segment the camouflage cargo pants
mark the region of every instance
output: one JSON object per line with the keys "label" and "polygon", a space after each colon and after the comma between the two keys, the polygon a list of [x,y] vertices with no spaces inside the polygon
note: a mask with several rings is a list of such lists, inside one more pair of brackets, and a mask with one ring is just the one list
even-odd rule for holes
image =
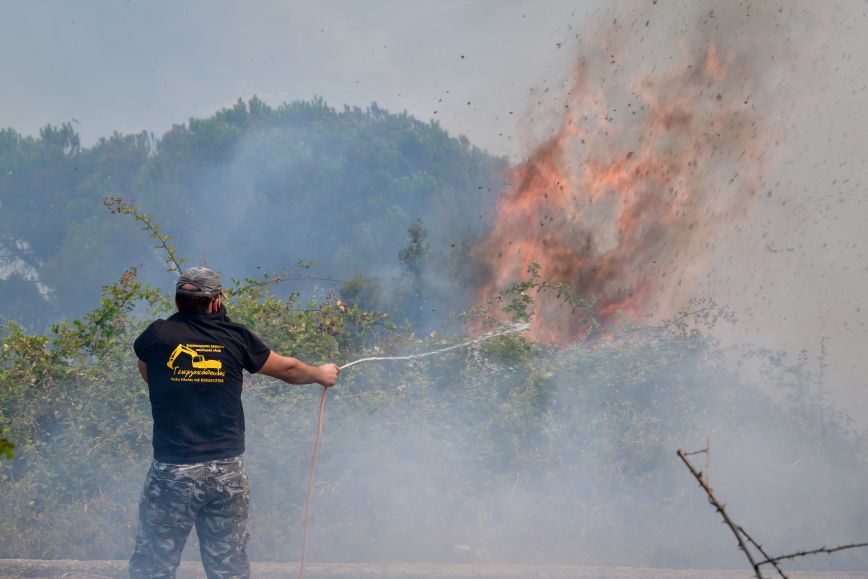
{"label": "camouflage cargo pants", "polygon": [[249,487],[241,456],[195,464],[175,465],[154,461],[148,473],[139,504],[139,521],[134,551],[130,561],[130,575],[133,579],[148,578],[174,578],[187,537],[195,524],[199,540],[202,562],[209,579],[248,578],[250,573],[246,550],[247,536],[246,527],[249,504]]}

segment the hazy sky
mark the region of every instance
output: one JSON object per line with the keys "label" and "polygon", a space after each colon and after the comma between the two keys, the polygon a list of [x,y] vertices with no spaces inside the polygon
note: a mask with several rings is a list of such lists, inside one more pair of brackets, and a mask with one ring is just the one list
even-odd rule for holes
{"label": "hazy sky", "polygon": [[566,44],[597,9],[597,2],[461,1],[416,2],[394,1],[345,2],[242,1],[145,1],[89,0],[72,2],[56,0],[41,2],[5,2],[0,29],[0,65],[5,75],[0,87],[0,125],[33,135],[47,123],[74,122],[85,144],[116,131],[125,133],[146,130],[158,133],[191,117],[207,117],[221,107],[256,94],[270,104],[321,96],[335,108],[347,104],[364,107],[374,101],[392,112],[405,110],[422,120],[437,119],[450,132],[467,135],[475,144],[501,154],[521,154],[510,139],[518,115],[528,110],[530,89],[563,81],[574,55]]}
{"label": "hazy sky", "polygon": [[[0,125],[33,135],[47,123],[73,122],[86,145],[113,132],[162,131],[191,117],[203,117],[254,93],[270,104],[321,96],[332,106],[377,104],[392,112],[404,110],[424,121],[436,118],[449,133],[466,135],[477,146],[518,159],[530,153],[531,144],[525,134],[539,97],[548,87],[556,91],[570,78],[584,31],[610,17],[607,2],[549,1],[430,1],[301,2],[49,0],[37,2],[4,2],[0,30]],[[719,302],[731,304],[741,319],[734,339],[747,339],[795,352],[804,347],[815,357],[821,338],[827,338],[830,389],[836,401],[868,425],[868,369],[865,289],[868,285],[868,261],[866,255],[868,124],[865,112],[868,81],[868,4],[863,0],[839,0],[827,3],[780,3],[782,17],[772,34],[785,34],[790,22],[816,23],[790,41],[800,57],[784,71],[790,87],[770,116],[782,120],[781,145],[770,168],[771,196],[714,251],[720,266],[705,286]],[[661,1],[671,15],[685,4]],[[753,38],[760,56],[764,39]]]}

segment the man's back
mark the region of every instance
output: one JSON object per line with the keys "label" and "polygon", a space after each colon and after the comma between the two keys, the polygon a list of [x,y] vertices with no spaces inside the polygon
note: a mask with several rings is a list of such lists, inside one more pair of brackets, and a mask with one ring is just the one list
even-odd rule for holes
{"label": "man's back", "polygon": [[189,531],[196,525],[203,565],[209,577],[249,577],[249,565],[246,552],[249,491],[241,454],[244,450],[244,418],[241,400],[243,370],[262,373],[291,384],[317,383],[329,388],[336,382],[340,371],[336,364],[310,366],[297,359],[272,353],[257,336],[242,325],[230,322],[221,301],[223,290],[219,274],[205,267],[193,267],[182,273],[177,281],[175,299],[179,312],[168,319],[154,322],[134,341],[140,375],[148,384],[154,422],[154,457],[139,501],[139,523],[129,571],[132,578],[174,578]]}
{"label": "man's back", "polygon": [[241,399],[244,368],[251,373],[257,372],[268,358],[270,351],[255,335],[242,325],[231,322],[222,307],[215,313],[176,313],[167,320],[159,320],[151,324],[134,343],[137,356],[147,364],[149,393],[154,421],[154,454],[156,461],[183,464],[237,456],[244,451],[244,417]]}

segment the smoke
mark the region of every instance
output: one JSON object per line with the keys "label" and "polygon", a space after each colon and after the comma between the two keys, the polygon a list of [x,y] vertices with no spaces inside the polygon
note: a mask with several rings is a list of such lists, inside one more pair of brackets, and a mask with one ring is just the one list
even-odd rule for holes
{"label": "smoke", "polygon": [[[351,395],[373,400],[370,419],[333,427],[333,444],[351,444],[334,450],[324,469],[317,542],[319,558],[381,560],[643,564],[667,566],[740,565],[741,555],[724,547],[732,542],[674,454],[674,448],[702,446],[710,436],[713,450],[712,481],[739,521],[776,553],[802,545],[844,542],[867,532],[856,510],[864,460],[844,417],[811,402],[817,379],[806,365],[790,366],[769,354],[760,377],[748,382],[738,369],[747,359],[689,343],[657,345],[618,339],[611,346],[586,344],[535,359],[537,376],[513,375],[521,365],[433,363],[413,372],[384,371],[364,387],[352,377]],[[601,314],[610,318],[618,309],[646,321],[663,319],[712,286],[721,245],[754,219],[774,169],[792,86],[786,72],[800,56],[790,42],[805,23],[789,9],[723,3],[689,9],[653,5],[600,18],[601,31],[592,35],[566,96],[552,108],[565,110],[555,132],[515,169],[511,187],[502,195],[490,234],[472,253],[483,267],[480,300],[526,276],[527,266],[538,261],[546,278],[567,283],[580,294],[601,294]],[[542,304],[536,336],[570,344],[584,329],[550,304]],[[348,511],[365,524],[346,535],[334,530]],[[859,555],[848,555],[834,565],[861,566]],[[506,423],[527,425],[518,433],[503,427]]]}
{"label": "smoke", "polygon": [[[633,319],[658,320],[670,316],[697,294],[697,287],[711,267],[711,252],[726,232],[741,226],[754,211],[774,150],[770,146],[779,129],[770,113],[781,102],[772,94],[781,89],[770,82],[789,57],[781,39],[774,37],[777,12],[768,6],[759,11],[726,3],[687,9],[652,5],[640,10],[615,11],[615,17],[585,41],[567,94],[549,103],[561,119],[550,136],[513,170],[510,188],[502,195],[490,234],[472,253],[481,268],[480,299],[486,299],[525,276],[531,263],[541,264],[544,279],[566,284],[579,296],[598,299],[599,315],[607,322],[618,312]],[[568,342],[585,334],[581,323],[565,323],[562,309],[549,299],[541,306],[534,334],[548,340]],[[678,30],[678,39],[656,32],[662,20],[667,34]],[[767,38],[760,54],[756,39]]]}
{"label": "smoke", "polygon": [[[406,365],[359,365],[331,392],[315,499],[311,559],[337,561],[430,561],[631,564],[685,567],[743,566],[743,559],[673,451],[712,444],[710,478],[733,516],[773,553],[865,538],[865,453],[845,418],[826,407],[818,393],[819,378],[807,358],[795,363],[756,348],[734,353],[697,333],[616,333],[611,341],[575,342],[584,328],[552,305],[542,304],[537,335],[566,344],[558,350],[513,340]],[[812,17],[787,6],[720,3],[692,7],[647,3],[599,16],[596,31],[584,36],[576,74],[561,97],[551,97],[555,131],[517,167],[488,236],[472,252],[485,281],[467,291],[482,299],[525,275],[531,261],[542,263],[545,278],[568,283],[577,293],[602,295],[601,314],[622,310],[651,322],[669,316],[692,296],[714,294],[733,272],[755,277],[763,260],[740,262],[752,247],[726,255],[760,208],[783,193],[772,183],[792,92],[791,68],[799,56],[793,45]],[[400,274],[394,258],[406,241],[403,232],[421,215],[437,252],[485,232],[471,196],[494,185],[487,171],[448,183],[449,203],[422,173],[406,175],[389,191],[370,191],[358,173],[323,170],[323,163],[377,165],[359,149],[332,150],[303,119],[288,119],[292,132],[264,131],[234,146],[225,165],[187,174],[199,203],[183,204],[169,191],[151,191],[150,204],[174,208],[157,217],[183,237],[187,255],[239,276],[314,258],[336,276],[363,272],[387,282]],[[253,487],[252,552],[254,560],[296,560],[300,549],[302,508],[318,389],[289,389],[255,379],[244,393],[249,425],[247,458]],[[75,556],[124,557],[132,536],[135,501],[147,450],[141,439],[137,459],[115,462],[113,485],[100,492],[90,518],[108,521],[93,541],[70,531]],[[424,283],[438,282],[439,307],[459,310],[466,296],[438,276],[435,261],[421,269]],[[20,503],[3,511],[27,522],[41,499],[36,484]],[[858,553],[805,564],[865,569]],[[427,309],[419,325],[437,326],[443,317]],[[271,163],[274,150],[283,151],[290,164]],[[393,201],[407,191],[419,195],[403,205]],[[760,358],[756,375],[739,371]],[[117,431],[136,440],[121,419]],[[122,415],[116,408],[104,408],[104,416]],[[74,520],[79,508],[59,515]],[[186,557],[197,557],[193,541]]]}
{"label": "smoke", "polygon": [[[417,363],[370,363],[347,371],[329,398],[315,494],[310,560],[635,565],[670,567],[724,567],[744,564],[726,531],[675,454],[675,448],[700,448],[710,436],[712,452],[709,477],[733,516],[771,551],[781,553],[808,545],[848,541],[865,535],[865,514],[859,498],[867,474],[858,444],[838,417],[796,395],[792,404],[775,403],[757,386],[743,380],[723,351],[694,335],[650,331],[560,350],[534,349],[512,339],[487,347],[449,353]],[[253,552],[261,559],[295,560],[299,549],[308,451],[299,451],[312,440],[316,410],[315,391],[297,401],[294,409],[275,410],[274,401],[248,394],[247,409],[253,429],[248,454],[255,504]],[[808,567],[863,568],[859,558],[849,554],[833,561],[808,561]],[[797,374],[768,360],[765,378],[781,386]],[[810,382],[809,372],[798,378]]]}
{"label": "smoke", "polygon": [[[501,185],[500,173],[506,163],[471,146],[465,138],[452,138],[436,125],[383,111],[375,103],[365,110],[356,108],[332,109],[319,99],[280,106],[262,129],[248,131],[213,159],[195,168],[177,185],[163,175],[143,193],[142,206],[173,235],[182,252],[194,263],[205,261],[237,278],[291,270],[301,261],[315,264],[310,275],[343,280],[361,274],[396,294],[369,307],[391,307],[399,322],[416,308],[425,310],[425,319],[413,319],[423,327],[431,317],[441,318],[470,305],[472,294],[459,280],[443,271],[466,265],[459,254],[480,237],[485,225],[478,214]],[[417,280],[407,280],[407,268],[399,264],[399,251],[409,243],[408,229],[420,221],[426,235],[424,262],[418,263]],[[291,289],[309,296],[318,291],[337,291],[340,285],[321,280],[317,283],[294,282]],[[404,286],[423,280],[424,297]],[[410,294],[402,301],[418,300],[419,305],[402,304],[401,290]],[[174,185],[184,194],[181,199],[169,192]],[[170,151],[173,135],[163,137]],[[255,106],[250,106],[251,123],[255,121]],[[176,161],[171,150],[169,164]]]}

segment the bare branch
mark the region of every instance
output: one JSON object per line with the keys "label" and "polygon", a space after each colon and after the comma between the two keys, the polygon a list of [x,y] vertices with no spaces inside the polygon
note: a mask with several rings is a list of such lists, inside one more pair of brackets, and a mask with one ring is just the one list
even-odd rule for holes
{"label": "bare branch", "polygon": [[824,553],[829,554],[839,551],[856,548],[859,548],[868,546],[868,542],[863,542],[829,548],[825,547],[809,550],[805,550],[789,554],[773,557],[769,557],[764,553],[766,559],[758,563],[758,565],[772,564],[776,566],[777,563],[783,560],[792,559],[805,556]]}
{"label": "bare branch", "polygon": [[744,553],[754,571],[755,575],[757,579],[763,579],[758,563],[754,559],[753,555],[749,550],[738,527],[731,519],[725,510],[724,505],[720,503],[702,473],[695,468],[685,453],[680,448],[677,452],[678,457],[683,461],[700,486],[705,490],[709,501],[715,508],[737,539],[739,549]]}
{"label": "bare branch", "polygon": [[685,456],[691,456],[701,454],[706,454],[708,450],[707,448],[703,448],[703,449],[695,451],[687,452],[683,452],[681,453]]}
{"label": "bare branch", "polygon": [[705,470],[703,474],[706,482],[709,487],[711,487],[710,476],[710,439],[706,436],[706,446],[703,448],[695,451],[687,452],[681,452],[686,456],[692,456],[701,454],[705,454],[706,461],[706,465]]}
{"label": "bare branch", "polygon": [[766,561],[757,563],[757,567],[767,563],[772,564],[781,578],[788,579],[788,577],[779,566],[776,561],[772,561],[761,545],[754,540],[745,530],[742,526],[738,526],[739,531],[766,559]]}
{"label": "bare branch", "polygon": [[[787,579],[788,577],[778,565],[780,561],[811,555],[823,553],[829,554],[839,551],[868,546],[868,542],[856,543],[829,548],[823,547],[816,549],[799,551],[794,553],[773,557],[768,554],[759,543],[752,538],[740,525],[735,524],[726,512],[724,507],[716,497],[706,476],[691,463],[687,457],[705,453],[708,459],[710,452],[710,447],[707,440],[706,448],[695,451],[685,452],[679,449],[676,453],[685,464],[707,495],[709,501],[718,511],[737,539],[739,548],[746,556],[758,579],[763,579],[760,568],[764,565],[772,565],[780,577]],[[745,541],[754,547],[765,559],[757,562],[748,548]]]}

